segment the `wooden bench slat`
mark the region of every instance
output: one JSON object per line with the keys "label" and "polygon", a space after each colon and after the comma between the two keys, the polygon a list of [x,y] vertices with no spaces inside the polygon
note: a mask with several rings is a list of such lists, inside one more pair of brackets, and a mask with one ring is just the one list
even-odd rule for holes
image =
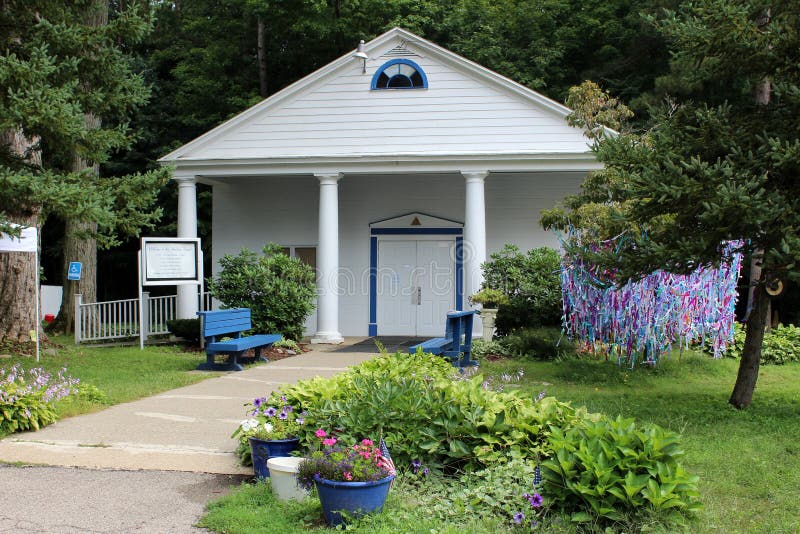
{"label": "wooden bench slat", "polygon": [[420,347],[424,352],[448,357],[453,365],[461,368],[469,366],[475,366],[479,363],[470,358],[471,351],[473,320],[476,310],[467,311],[453,312],[447,314],[445,337],[433,338],[409,347],[409,353],[415,353]]}
{"label": "wooden bench slat", "polygon": [[[207,339],[206,348],[207,362],[199,365],[197,369],[206,370],[244,370],[237,360],[246,350],[256,349],[256,360],[267,361],[261,355],[262,349],[271,345],[283,337],[279,334],[264,334],[241,337],[242,332],[252,329],[250,308],[236,308],[234,309],[196,312],[203,319],[202,336]],[[215,363],[214,358],[218,354],[228,355],[229,363],[225,365]],[[234,336],[233,340],[218,341],[214,338],[223,335]]]}

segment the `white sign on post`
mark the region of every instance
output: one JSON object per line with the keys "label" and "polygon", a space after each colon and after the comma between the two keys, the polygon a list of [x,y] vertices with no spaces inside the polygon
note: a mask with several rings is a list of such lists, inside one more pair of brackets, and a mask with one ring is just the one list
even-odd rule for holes
{"label": "white sign on post", "polygon": [[200,245],[200,238],[151,238],[141,238],[141,247],[139,259],[139,300],[140,322],[140,348],[144,349],[144,342],[146,326],[143,292],[143,286],[172,285],[197,285],[200,290],[203,284],[202,251]]}
{"label": "white sign on post", "polygon": [[37,227],[23,227],[19,237],[9,235],[0,232],[0,252],[38,252]]}
{"label": "white sign on post", "polygon": [[142,254],[143,260],[142,285],[167,285],[198,284],[202,283],[200,263],[200,238],[142,238]]}

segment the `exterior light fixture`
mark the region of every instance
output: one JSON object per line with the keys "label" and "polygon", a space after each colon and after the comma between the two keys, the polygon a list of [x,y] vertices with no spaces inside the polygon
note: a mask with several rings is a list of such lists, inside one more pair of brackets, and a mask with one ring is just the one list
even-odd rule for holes
{"label": "exterior light fixture", "polygon": [[363,67],[362,74],[366,74],[366,64],[368,56],[364,50],[365,45],[365,41],[361,40],[358,45],[357,50],[353,55],[353,57],[363,60]]}

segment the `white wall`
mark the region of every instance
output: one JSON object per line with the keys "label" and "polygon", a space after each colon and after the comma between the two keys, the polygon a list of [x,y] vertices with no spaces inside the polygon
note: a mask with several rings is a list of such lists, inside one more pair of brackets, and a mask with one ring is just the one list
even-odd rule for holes
{"label": "white wall", "polygon": [[[322,80],[274,106],[270,106],[203,146],[190,151],[191,157],[235,159],[304,156],[403,154],[491,154],[539,152],[550,153],[585,153],[590,148],[580,130],[567,125],[563,117],[479,76],[468,72],[458,65],[440,61],[415,48],[414,43],[406,43],[410,55],[405,56],[419,65],[428,77],[428,88],[404,90],[371,90],[371,81],[374,74],[392,55],[373,56],[367,63],[367,72],[363,74],[360,62],[355,60],[330,79]],[[387,50],[397,45],[398,40],[384,45]]]}
{"label": "white wall", "polygon": [[[339,182],[340,257],[342,295],[340,299],[340,332],[346,336],[367,336],[369,316],[369,223],[415,211],[464,222],[465,180],[459,173],[438,175],[377,176],[347,175]],[[213,216],[213,257],[215,274],[219,271],[218,259],[225,254],[235,254],[244,246],[257,251],[269,241],[292,246],[317,246],[318,181],[312,176],[239,179],[228,185],[214,187]],[[583,177],[579,172],[539,174],[489,175],[486,181],[487,225],[487,253],[496,252],[508,241],[525,250],[539,246],[557,246],[557,239],[539,227],[540,210],[551,207],[566,194],[576,192]]]}

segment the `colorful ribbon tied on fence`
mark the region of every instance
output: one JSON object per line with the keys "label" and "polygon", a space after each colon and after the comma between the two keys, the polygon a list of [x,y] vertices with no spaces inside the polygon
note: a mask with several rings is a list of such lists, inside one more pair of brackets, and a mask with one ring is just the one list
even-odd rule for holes
{"label": "colorful ribbon tied on fence", "polygon": [[[691,343],[701,343],[712,350],[715,357],[721,357],[733,339],[737,286],[742,260],[741,242],[729,242],[722,245],[722,257],[727,259],[717,267],[703,266],[687,276],[657,271],[636,282],[629,282],[621,288],[601,282],[595,274],[593,266],[587,264],[577,255],[565,254],[562,259],[563,326],[568,337],[584,342],[589,350],[602,351],[633,367],[637,361],[653,365],[677,345],[683,349]],[[565,238],[574,243],[575,233]],[[565,237],[559,236],[563,245]]]}

